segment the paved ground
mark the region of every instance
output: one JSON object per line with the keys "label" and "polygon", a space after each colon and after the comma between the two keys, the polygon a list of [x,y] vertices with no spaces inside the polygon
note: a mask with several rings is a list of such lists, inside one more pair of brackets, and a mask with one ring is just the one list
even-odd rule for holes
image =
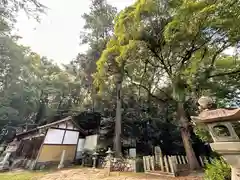
{"label": "paved ground", "polygon": [[169,178],[165,177],[153,176],[146,176],[145,174],[127,173],[113,173],[112,172],[110,176],[108,176],[106,171],[102,170],[94,169],[77,168],[79,169],[75,169],[63,170],[47,174],[37,180],[202,180],[202,178],[192,176],[190,177]]}

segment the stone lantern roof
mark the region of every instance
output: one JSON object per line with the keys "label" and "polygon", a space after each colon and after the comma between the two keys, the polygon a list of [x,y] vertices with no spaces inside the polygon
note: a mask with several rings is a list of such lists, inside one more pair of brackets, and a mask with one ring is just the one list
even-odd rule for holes
{"label": "stone lantern roof", "polygon": [[197,123],[211,123],[215,122],[230,121],[234,121],[239,120],[240,122],[240,108],[232,109],[228,109],[220,108],[222,109],[209,110],[205,110],[200,113],[199,116],[195,116],[191,118]]}

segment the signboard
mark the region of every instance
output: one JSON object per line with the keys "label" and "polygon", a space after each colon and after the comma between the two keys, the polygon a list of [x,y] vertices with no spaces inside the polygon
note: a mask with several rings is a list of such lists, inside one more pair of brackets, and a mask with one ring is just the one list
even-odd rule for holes
{"label": "signboard", "polygon": [[136,148],[130,148],[129,151],[129,157],[132,158],[136,158]]}

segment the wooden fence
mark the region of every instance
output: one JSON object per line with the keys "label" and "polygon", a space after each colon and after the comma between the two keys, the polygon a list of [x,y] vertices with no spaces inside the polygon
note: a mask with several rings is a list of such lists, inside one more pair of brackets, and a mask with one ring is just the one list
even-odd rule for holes
{"label": "wooden fence", "polygon": [[143,161],[144,169],[145,173],[153,174],[157,174],[161,173],[162,174],[176,176],[176,171],[177,173],[176,167],[176,163],[175,165],[173,157],[170,156],[158,157],[158,159],[153,156],[145,156],[143,157]]}
{"label": "wooden fence", "polygon": [[[163,175],[176,176],[181,172],[189,170],[189,165],[186,156],[177,155],[173,156],[168,156],[156,155],[154,156],[143,156],[143,161],[144,169],[145,173],[157,175]],[[204,167],[205,166],[204,161],[205,163],[205,159],[204,158],[200,156],[199,158],[199,162],[202,167]]]}

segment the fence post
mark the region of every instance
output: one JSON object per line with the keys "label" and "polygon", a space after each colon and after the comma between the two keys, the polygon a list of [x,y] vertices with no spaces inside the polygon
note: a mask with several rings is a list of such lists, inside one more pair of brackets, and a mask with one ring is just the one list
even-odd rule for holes
{"label": "fence post", "polygon": [[167,155],[164,156],[164,161],[165,167],[167,172],[169,172],[169,168]]}
{"label": "fence post", "polygon": [[177,155],[172,156],[174,157],[174,160],[176,164],[178,164],[178,160]]}
{"label": "fence post", "polygon": [[145,156],[143,156],[143,164],[144,172],[146,172],[146,167],[145,160]]}
{"label": "fence post", "polygon": [[187,157],[185,156],[183,156],[184,164],[188,164]]}
{"label": "fence post", "polygon": [[181,159],[181,164],[184,164],[184,156],[181,155],[180,157]]}
{"label": "fence post", "polygon": [[161,171],[164,171],[164,164],[163,160],[164,162],[163,156],[158,157],[160,158],[160,167]]}
{"label": "fence post", "polygon": [[147,155],[146,160],[147,171],[150,171],[150,156],[148,156]]}
{"label": "fence post", "polygon": [[179,155],[177,155],[176,154],[177,164],[181,164],[181,163]]}
{"label": "fence post", "polygon": [[154,166],[155,166],[154,160],[154,156],[150,156],[151,170],[153,170],[154,172],[155,168]]}
{"label": "fence post", "polygon": [[177,171],[176,164],[174,156],[171,156],[169,159],[170,167],[171,171],[175,177]]}

